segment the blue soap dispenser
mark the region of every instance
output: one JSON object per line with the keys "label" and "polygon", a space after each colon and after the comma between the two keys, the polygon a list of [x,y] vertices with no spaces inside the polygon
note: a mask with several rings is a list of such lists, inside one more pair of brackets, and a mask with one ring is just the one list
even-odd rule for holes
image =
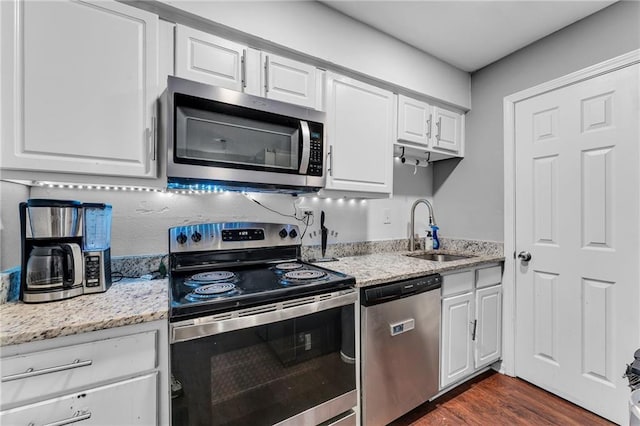
{"label": "blue soap dispenser", "polygon": [[439,227],[435,225],[431,225],[432,232],[433,248],[435,250],[439,249],[440,247],[440,242],[439,237],[437,232],[439,228]]}

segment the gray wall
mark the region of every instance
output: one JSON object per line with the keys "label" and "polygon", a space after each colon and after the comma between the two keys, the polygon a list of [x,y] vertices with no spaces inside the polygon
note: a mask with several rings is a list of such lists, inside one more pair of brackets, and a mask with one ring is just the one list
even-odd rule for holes
{"label": "gray wall", "polygon": [[508,95],[640,48],[640,1],[621,1],[607,8],[518,51],[511,55],[472,74],[471,84],[472,98],[472,110],[466,117],[466,152],[463,161],[449,160],[436,163],[434,174],[434,199],[439,225],[443,236],[485,240],[503,241],[504,221],[503,203],[504,187],[503,164],[503,98]]}
{"label": "gray wall", "polygon": [[0,271],[16,266],[20,264],[19,210],[18,207],[19,203],[26,200],[29,196],[29,190],[26,186],[14,183],[0,181]]}

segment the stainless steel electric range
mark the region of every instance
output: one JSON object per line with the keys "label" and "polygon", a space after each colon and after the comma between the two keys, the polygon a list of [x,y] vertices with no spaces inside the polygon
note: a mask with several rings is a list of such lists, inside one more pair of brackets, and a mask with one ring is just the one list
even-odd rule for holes
{"label": "stainless steel electric range", "polygon": [[171,303],[170,320],[172,390],[172,420],[174,425],[190,425],[355,424],[356,407],[354,308],[357,297],[353,277],[300,261],[301,238],[298,226],[287,224],[233,222],[199,224],[170,228],[169,234]]}

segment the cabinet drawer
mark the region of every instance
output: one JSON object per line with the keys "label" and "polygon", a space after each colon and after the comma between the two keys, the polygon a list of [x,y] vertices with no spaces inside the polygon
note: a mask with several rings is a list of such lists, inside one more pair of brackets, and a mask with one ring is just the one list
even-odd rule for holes
{"label": "cabinet drawer", "polygon": [[482,288],[502,283],[501,282],[502,270],[501,266],[492,266],[494,267],[484,268],[476,270],[476,288]]}
{"label": "cabinet drawer", "polygon": [[465,271],[463,272],[455,273],[443,275],[442,294],[443,297],[451,295],[456,294],[472,291],[473,290],[474,274],[473,276],[474,271]]}
{"label": "cabinet drawer", "polygon": [[2,359],[1,370],[2,409],[16,404],[66,391],[84,388],[104,381],[127,377],[156,368],[156,330],[137,334],[37,352],[28,353]]}
{"label": "cabinet drawer", "polygon": [[157,372],[147,375],[87,390],[0,412],[0,423],[8,425],[25,425],[62,424],[95,425],[148,425],[157,424]]}

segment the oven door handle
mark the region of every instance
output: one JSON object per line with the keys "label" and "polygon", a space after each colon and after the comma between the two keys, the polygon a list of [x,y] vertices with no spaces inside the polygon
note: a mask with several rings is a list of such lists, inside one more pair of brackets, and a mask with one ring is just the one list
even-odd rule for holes
{"label": "oven door handle", "polygon": [[357,299],[357,292],[352,289],[339,292],[319,295],[273,303],[224,314],[215,315],[176,322],[170,324],[170,336],[172,344],[242,329],[281,321],[303,316],[338,307],[354,304]]}

